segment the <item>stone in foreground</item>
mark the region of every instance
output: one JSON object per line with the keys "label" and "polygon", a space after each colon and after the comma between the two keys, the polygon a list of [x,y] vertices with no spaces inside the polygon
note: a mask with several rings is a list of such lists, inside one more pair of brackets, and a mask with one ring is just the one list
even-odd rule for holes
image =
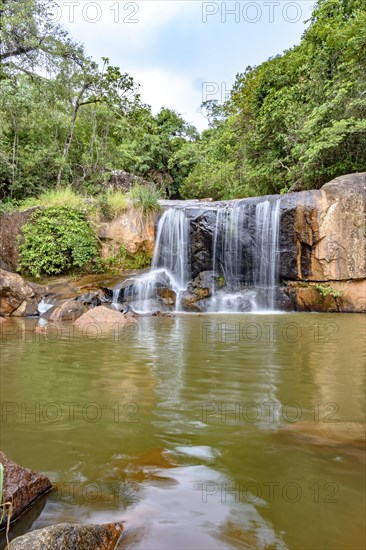
{"label": "stone in foreground", "polygon": [[116,310],[111,309],[105,306],[99,306],[89,310],[75,321],[75,326],[81,329],[84,329],[96,327],[102,332],[115,328],[122,328],[128,323],[137,323],[136,318],[130,314],[125,315]]}
{"label": "stone in foreground", "polygon": [[[3,502],[12,502],[12,513],[11,520],[15,519],[21,515],[35,500],[52,489],[51,481],[45,476],[23,467],[17,464],[10,459],[2,452],[0,452],[0,462],[2,463],[4,470],[3,495]],[[0,528],[6,524],[6,514],[0,523]]]}
{"label": "stone in foreground", "polygon": [[20,317],[37,314],[38,312],[38,303],[35,290],[21,277],[17,274],[0,269],[0,315],[6,316],[10,315]]}
{"label": "stone in foreground", "polygon": [[49,320],[58,322],[69,321],[75,321],[82,315],[87,311],[87,307],[83,305],[84,304],[79,301],[71,299],[56,307],[49,317]]}
{"label": "stone in foreground", "polygon": [[113,523],[98,525],[93,524],[89,525],[83,525],[64,523],[33,531],[15,539],[9,544],[9,550],[114,550],[123,531],[123,526],[119,523]]}

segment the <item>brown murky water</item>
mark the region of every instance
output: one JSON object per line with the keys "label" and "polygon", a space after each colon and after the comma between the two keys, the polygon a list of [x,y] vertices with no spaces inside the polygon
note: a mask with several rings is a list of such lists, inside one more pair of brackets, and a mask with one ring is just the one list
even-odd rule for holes
{"label": "brown murky water", "polygon": [[12,321],[2,325],[1,397],[2,401],[1,448],[17,462],[47,474],[57,489],[18,525],[18,530],[41,527],[59,522],[104,522],[125,519],[126,534],[119,548],[168,550],[245,548],[249,549],[356,550],[364,548],[365,482],[364,428],[365,418],[365,317],[361,315],[302,314],[181,316],[174,318],[142,318],[137,328],[101,337],[92,331],[84,335],[69,328],[45,335],[33,333],[35,321]]}

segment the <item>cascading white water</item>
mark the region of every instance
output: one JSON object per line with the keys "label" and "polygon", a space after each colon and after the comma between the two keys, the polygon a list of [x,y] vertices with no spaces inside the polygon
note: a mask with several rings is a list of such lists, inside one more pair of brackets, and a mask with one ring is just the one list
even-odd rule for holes
{"label": "cascading white water", "polygon": [[180,291],[186,288],[190,273],[189,263],[189,222],[185,210],[172,208],[166,210],[159,221],[155,248],[152,263],[152,269],[163,268],[173,277]]}
{"label": "cascading white water", "polygon": [[253,256],[253,282],[255,286],[264,290],[266,295],[258,305],[267,309],[273,309],[275,289],[278,282],[279,238],[280,198],[273,203],[266,201],[258,204],[256,208],[255,221],[255,248]]}
{"label": "cascading white water", "polygon": [[159,291],[167,293],[170,289],[175,296],[175,308],[178,312],[180,308],[180,296],[187,287],[190,276],[189,237],[189,220],[184,209],[171,208],[165,211],[159,221],[157,232],[156,242],[151,269],[148,273],[134,279],[132,284],[125,291],[124,298],[137,313],[151,313],[160,309],[162,305],[159,301]]}
{"label": "cascading white water", "polygon": [[[280,208],[280,199],[273,202],[267,200],[256,205],[253,227],[253,211],[243,204],[226,205],[218,209],[213,240],[213,280],[221,276],[224,283],[224,289],[218,291],[217,284],[213,283],[210,311],[243,311],[274,308],[274,298],[276,285],[278,281],[278,251]],[[246,242],[242,242],[240,237],[245,234],[249,237]]]}
{"label": "cascading white water", "polygon": [[226,206],[218,209],[217,213],[213,249],[213,271],[214,275],[220,273],[219,262],[221,263],[222,276],[224,277],[225,282],[231,289],[236,290],[240,289],[242,281],[241,276],[244,249],[240,240],[240,232],[237,230],[244,225],[244,220],[246,212],[244,207],[237,205],[233,207]]}
{"label": "cascading white water", "polygon": [[[209,307],[210,311],[239,311],[240,305],[244,301],[241,292],[243,284],[243,266],[245,251],[241,241],[239,228],[243,228],[247,212],[244,206],[235,203],[234,206],[225,205],[217,210],[215,229],[213,240],[213,261],[212,296]],[[225,290],[217,291],[219,277],[226,286]]]}
{"label": "cascading white water", "polygon": [[[272,201],[265,200],[257,204],[249,203],[237,203],[221,205],[217,208],[215,225],[212,238],[212,260],[211,297],[206,300],[207,311],[230,312],[237,312],[274,309],[276,287],[278,280],[280,199]],[[176,311],[181,311],[181,296],[187,289],[191,279],[190,252],[190,220],[185,208],[173,207],[166,209],[159,221],[151,270],[145,274],[116,286],[113,293],[113,302],[116,306],[122,288],[124,299],[136,313],[150,313],[175,306]]]}

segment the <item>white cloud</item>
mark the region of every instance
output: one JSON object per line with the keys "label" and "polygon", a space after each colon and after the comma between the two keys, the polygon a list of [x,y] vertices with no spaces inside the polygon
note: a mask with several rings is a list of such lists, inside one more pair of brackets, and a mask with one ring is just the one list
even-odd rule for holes
{"label": "white cloud", "polygon": [[132,1],[114,1],[106,0],[92,1],[78,0],[57,0],[59,8],[57,13],[60,17],[60,22],[66,26],[72,35],[83,40],[91,34],[97,35],[101,40],[101,44],[106,40],[120,46],[123,44],[129,47],[143,47],[153,39],[158,38],[159,30],[166,25],[180,19],[189,9],[189,3],[183,0],[165,1],[158,0]]}
{"label": "white cloud", "polygon": [[191,79],[181,74],[176,74],[157,67],[150,69],[134,69],[134,79],[141,84],[141,95],[142,101],[151,105],[154,113],[160,110],[161,107],[167,107],[176,110],[182,115],[184,119],[193,124],[201,131],[207,127],[207,119],[204,117],[199,108],[201,103],[201,91],[197,89]]}

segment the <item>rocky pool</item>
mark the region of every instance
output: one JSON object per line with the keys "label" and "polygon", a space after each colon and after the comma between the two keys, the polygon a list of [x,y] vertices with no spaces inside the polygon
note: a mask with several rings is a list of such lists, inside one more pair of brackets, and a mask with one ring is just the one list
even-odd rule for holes
{"label": "rocky pool", "polygon": [[179,314],[174,317],[141,317],[138,323],[116,333],[100,334],[97,329],[81,334],[71,324],[44,334],[34,332],[36,320],[9,320],[2,324],[1,377],[2,418],[1,447],[16,462],[48,475],[56,489],[17,523],[12,535],[61,522],[99,523],[125,520],[125,534],[118,548],[160,550],[248,548],[252,549],[327,550],[360,549],[364,547],[365,488],[365,316],[357,314],[250,314],[201,315]]}

